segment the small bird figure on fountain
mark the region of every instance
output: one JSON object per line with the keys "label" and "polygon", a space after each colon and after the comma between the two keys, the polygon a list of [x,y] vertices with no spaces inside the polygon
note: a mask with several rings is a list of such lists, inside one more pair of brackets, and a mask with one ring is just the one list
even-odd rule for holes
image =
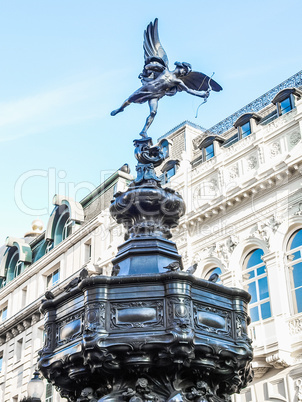
{"label": "small bird figure on fountain", "polygon": [[166,53],[160,42],[158,32],[158,19],[156,18],[153,24],[151,21],[144,33],[144,40],[143,45],[145,62],[143,71],[139,76],[143,85],[126,99],[119,108],[111,112],[112,117],[121,112],[132,103],[141,103],[149,102],[150,113],[140,134],[143,138],[147,138],[147,131],[153,121],[158,109],[158,101],[166,95],[172,96],[179,92],[184,91],[190,94],[203,98],[206,103],[211,90],[218,92],[222,90],[222,87],[210,77],[202,73],[193,71],[190,64],[186,62],[175,62],[175,68],[172,72],[168,67],[168,58]]}

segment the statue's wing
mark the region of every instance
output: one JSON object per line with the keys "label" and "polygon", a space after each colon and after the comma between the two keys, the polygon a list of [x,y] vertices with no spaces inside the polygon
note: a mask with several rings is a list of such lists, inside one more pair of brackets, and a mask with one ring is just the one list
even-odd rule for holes
{"label": "statue's wing", "polygon": [[181,77],[179,77],[184,83],[188,88],[198,91],[206,91],[211,87],[213,91],[214,91],[218,92],[222,90],[222,87],[215,81],[210,77],[204,74],[199,72],[191,71],[190,73],[185,76]]}
{"label": "statue's wing", "polygon": [[161,58],[167,68],[168,66],[168,58],[166,53],[160,42],[158,32],[158,20],[156,17],[153,24],[151,21],[144,32],[144,40],[143,44],[144,52],[144,56],[145,62],[146,62],[148,58],[153,57]]}

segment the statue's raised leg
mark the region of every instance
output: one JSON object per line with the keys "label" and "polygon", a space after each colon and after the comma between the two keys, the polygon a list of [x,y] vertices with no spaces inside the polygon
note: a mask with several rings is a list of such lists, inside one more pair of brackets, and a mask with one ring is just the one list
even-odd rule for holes
{"label": "statue's raised leg", "polygon": [[150,110],[150,113],[146,120],[145,126],[144,127],[140,134],[142,137],[146,138],[147,136],[147,131],[150,126],[152,123],[157,113],[158,103],[158,99],[152,99],[148,101]]}
{"label": "statue's raised leg", "polygon": [[111,116],[114,116],[119,113],[123,111],[124,111],[125,107],[129,106],[132,103],[130,102],[128,100],[124,102],[121,107],[117,109],[112,111],[111,114]]}

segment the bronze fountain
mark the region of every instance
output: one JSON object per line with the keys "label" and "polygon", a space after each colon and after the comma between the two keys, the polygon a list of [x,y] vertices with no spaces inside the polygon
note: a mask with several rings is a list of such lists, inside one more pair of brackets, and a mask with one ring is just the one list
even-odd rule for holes
{"label": "bronze fountain", "polygon": [[[134,141],[137,164],[137,177],[125,192],[115,194],[110,207],[111,216],[125,227],[125,242],[119,246],[117,254],[113,260],[112,276],[89,276],[84,268],[78,279],[57,296],[43,301],[41,310],[45,315],[46,342],[40,353],[39,369],[45,378],[57,387],[63,397],[76,402],[120,402],[178,401],[221,402],[230,401],[230,395],[237,393],[252,379],[251,361],[252,357],[251,343],[247,333],[248,318],[247,307],[250,297],[247,292],[195,277],[190,271],[185,271],[175,243],[171,239],[171,228],[176,227],[185,210],[184,202],[181,196],[171,188],[162,187],[154,169],[162,163],[165,158],[160,146],[153,146],[151,138],[145,134],[152,121],[149,116],[140,138]],[[141,78],[154,83],[166,70],[166,63],[158,37],[156,19],[154,24],[150,23],[145,33],[144,49],[146,62]],[[191,72],[180,76],[170,73],[187,85]],[[152,45],[156,49],[164,64],[150,55]],[[145,99],[152,105],[162,97],[161,93]],[[141,95],[145,90],[144,85],[125,102],[133,102],[135,94]],[[209,91],[209,76],[203,89]],[[212,89],[222,88],[216,83],[211,82]],[[166,95],[173,88],[169,86]]]}

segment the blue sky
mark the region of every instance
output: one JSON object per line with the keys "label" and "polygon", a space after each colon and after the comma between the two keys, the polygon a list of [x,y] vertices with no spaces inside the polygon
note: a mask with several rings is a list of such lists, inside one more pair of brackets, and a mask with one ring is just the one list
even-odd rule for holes
{"label": "blue sky", "polygon": [[199,109],[198,120],[194,117],[201,99],[182,93],[160,101],[158,114],[148,133],[155,139],[183,121],[188,120],[207,128],[218,122],[284,80],[302,69],[301,32],[302,0],[227,1],[223,0],[163,1],[116,0],[112,2],[97,0],[49,0],[41,1],[25,0],[1,1],[0,2],[0,51],[1,55],[0,76],[0,153],[1,175],[0,244],[4,243],[6,236],[22,236],[29,230],[33,219],[40,218],[46,223],[52,208],[51,199],[57,191],[81,199],[109,175],[126,162],[134,166],[132,139],[138,137],[148,113],[148,105],[132,105],[119,115],[111,117],[109,113],[141,85],[138,76],[143,66],[143,32],[149,22],[158,16],[160,40],[168,55],[171,68],[175,60],[191,62],[193,69],[210,75],[215,72],[214,79],[222,85],[224,91],[211,94],[208,102]]}

